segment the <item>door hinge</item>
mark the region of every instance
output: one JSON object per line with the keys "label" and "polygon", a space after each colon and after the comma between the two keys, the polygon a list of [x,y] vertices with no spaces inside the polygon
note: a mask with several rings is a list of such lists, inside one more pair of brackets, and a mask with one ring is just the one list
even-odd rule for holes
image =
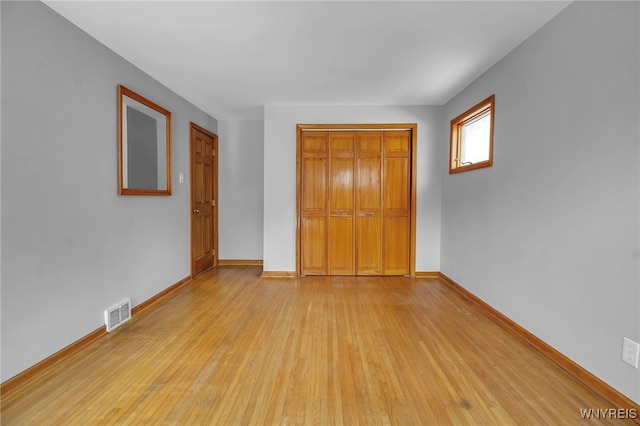
{"label": "door hinge", "polygon": [[214,148],[212,151],[212,156],[215,156],[216,155],[216,151]]}
{"label": "door hinge", "polygon": [[216,250],[212,250],[212,255],[215,256],[216,252]]}
{"label": "door hinge", "polygon": [[215,206],[216,204],[215,200],[212,200],[211,202],[211,206]]}

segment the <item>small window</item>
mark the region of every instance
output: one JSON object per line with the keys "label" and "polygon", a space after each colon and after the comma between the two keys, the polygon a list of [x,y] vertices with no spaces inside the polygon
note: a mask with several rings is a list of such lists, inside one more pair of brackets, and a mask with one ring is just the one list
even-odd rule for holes
{"label": "small window", "polygon": [[492,166],[493,154],[493,138],[494,94],[468,110],[451,121],[450,157],[449,174]]}

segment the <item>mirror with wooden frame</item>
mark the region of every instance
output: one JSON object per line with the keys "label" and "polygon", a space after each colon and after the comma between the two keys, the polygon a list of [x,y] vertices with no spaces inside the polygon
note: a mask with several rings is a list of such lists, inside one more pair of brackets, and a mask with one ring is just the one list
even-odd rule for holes
{"label": "mirror with wooden frame", "polygon": [[171,195],[171,112],[121,85],[118,85],[118,154],[119,164],[118,171],[119,195]]}

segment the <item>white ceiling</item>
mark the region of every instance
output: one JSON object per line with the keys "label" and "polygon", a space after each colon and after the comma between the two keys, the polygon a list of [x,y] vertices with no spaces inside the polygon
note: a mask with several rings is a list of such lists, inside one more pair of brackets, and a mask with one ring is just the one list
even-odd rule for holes
{"label": "white ceiling", "polygon": [[263,106],[275,104],[376,105],[442,105],[498,61],[568,5],[568,1],[320,1],[181,1],[106,1],[70,2],[44,1],[49,6],[123,57],[194,104],[218,119],[262,118]]}

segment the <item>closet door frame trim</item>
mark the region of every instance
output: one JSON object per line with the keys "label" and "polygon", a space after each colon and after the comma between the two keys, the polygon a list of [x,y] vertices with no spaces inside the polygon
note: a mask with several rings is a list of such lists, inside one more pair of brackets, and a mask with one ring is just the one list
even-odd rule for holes
{"label": "closet door frame trim", "polygon": [[410,245],[409,268],[411,277],[415,276],[416,221],[416,207],[417,137],[417,123],[389,123],[387,124],[297,124],[296,127],[296,276],[300,276],[301,272],[301,220],[302,216],[301,203],[301,176],[302,172],[301,168],[302,156],[302,136],[304,131],[371,131],[394,130],[411,130],[411,170],[410,231]]}

